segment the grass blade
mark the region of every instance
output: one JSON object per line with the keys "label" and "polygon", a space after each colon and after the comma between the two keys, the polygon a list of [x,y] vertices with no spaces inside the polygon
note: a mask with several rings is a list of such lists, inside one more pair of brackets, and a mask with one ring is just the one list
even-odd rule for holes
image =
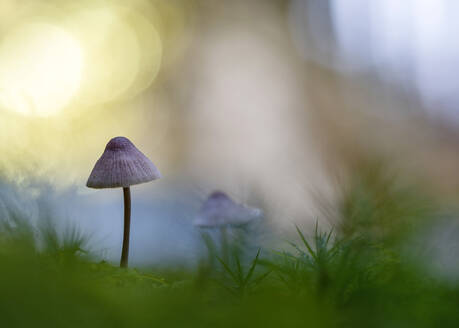
{"label": "grass blade", "polygon": [[253,274],[255,268],[258,262],[259,255],[261,250],[260,251],[260,247],[257,252],[257,254],[255,258],[252,262],[252,264],[248,272],[248,273],[243,282],[245,286],[250,279]]}
{"label": "grass blade", "polygon": [[295,225],[296,229],[300,236],[304,244],[308,250],[311,256],[317,261],[317,257],[315,253],[310,246],[305,237],[297,225]]}
{"label": "grass blade", "polygon": [[229,267],[221,258],[217,256],[217,259],[222,265],[226,272],[227,271],[236,283],[239,279],[238,278],[236,275]]}

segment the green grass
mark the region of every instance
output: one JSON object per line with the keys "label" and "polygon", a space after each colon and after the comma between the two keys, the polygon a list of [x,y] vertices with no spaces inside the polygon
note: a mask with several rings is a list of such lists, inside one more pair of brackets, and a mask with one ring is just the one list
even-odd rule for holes
{"label": "green grass", "polygon": [[[432,277],[424,267],[427,261],[409,247],[420,228],[435,221],[440,208],[433,199],[422,195],[419,188],[408,187],[385,175],[384,171],[372,170],[360,172],[349,183],[337,208],[337,218],[332,231],[316,224],[312,232],[296,227],[297,237],[278,250],[261,249],[254,255],[241,254],[240,248],[227,259],[221,258],[208,240],[209,256],[196,271],[169,271],[121,269],[104,262],[95,262],[91,255],[87,237],[72,228],[61,236],[46,219],[39,229],[28,224],[21,214],[13,212],[0,225],[0,327],[328,327],[457,327],[459,323],[459,286]],[[249,259],[241,262],[242,255]]]}

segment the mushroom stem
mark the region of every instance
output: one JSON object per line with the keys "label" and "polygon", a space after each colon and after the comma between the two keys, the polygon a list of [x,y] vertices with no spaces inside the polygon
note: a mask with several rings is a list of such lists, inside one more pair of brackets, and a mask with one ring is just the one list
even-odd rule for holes
{"label": "mushroom stem", "polygon": [[128,267],[129,244],[130,234],[130,222],[131,210],[131,206],[130,187],[123,187],[124,203],[124,228],[123,241],[121,258],[120,263],[120,267]]}
{"label": "mushroom stem", "polygon": [[228,239],[227,230],[226,226],[222,226],[220,227],[221,247],[223,261],[226,263],[229,263],[229,246]]}

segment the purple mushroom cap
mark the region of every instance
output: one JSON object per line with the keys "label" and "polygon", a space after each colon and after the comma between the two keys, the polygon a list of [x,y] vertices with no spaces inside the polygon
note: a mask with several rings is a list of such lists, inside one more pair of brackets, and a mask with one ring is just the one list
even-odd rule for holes
{"label": "purple mushroom cap", "polygon": [[130,140],[124,137],[115,137],[108,142],[104,152],[100,158],[96,163],[87,181],[87,187],[99,189],[102,188],[109,188],[128,187],[132,185],[138,184],[158,179],[161,177],[159,170],[156,167],[143,153],[138,150]]}
{"label": "purple mushroom cap", "polygon": [[259,209],[249,207],[236,203],[224,193],[220,191],[214,191],[203,204],[193,224],[200,227],[216,227],[226,225],[241,225],[246,224],[258,218],[262,217],[262,211]]}

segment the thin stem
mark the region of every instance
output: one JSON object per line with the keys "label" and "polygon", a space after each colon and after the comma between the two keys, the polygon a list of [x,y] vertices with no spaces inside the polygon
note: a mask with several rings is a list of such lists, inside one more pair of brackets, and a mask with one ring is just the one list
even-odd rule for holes
{"label": "thin stem", "polygon": [[225,262],[228,263],[229,259],[229,244],[228,239],[227,230],[226,226],[221,226],[220,229],[221,247],[222,257]]}
{"label": "thin stem", "polygon": [[130,187],[123,187],[124,203],[124,231],[123,238],[122,253],[120,263],[120,267],[128,267],[129,244],[130,234],[130,222],[131,210],[131,206]]}

